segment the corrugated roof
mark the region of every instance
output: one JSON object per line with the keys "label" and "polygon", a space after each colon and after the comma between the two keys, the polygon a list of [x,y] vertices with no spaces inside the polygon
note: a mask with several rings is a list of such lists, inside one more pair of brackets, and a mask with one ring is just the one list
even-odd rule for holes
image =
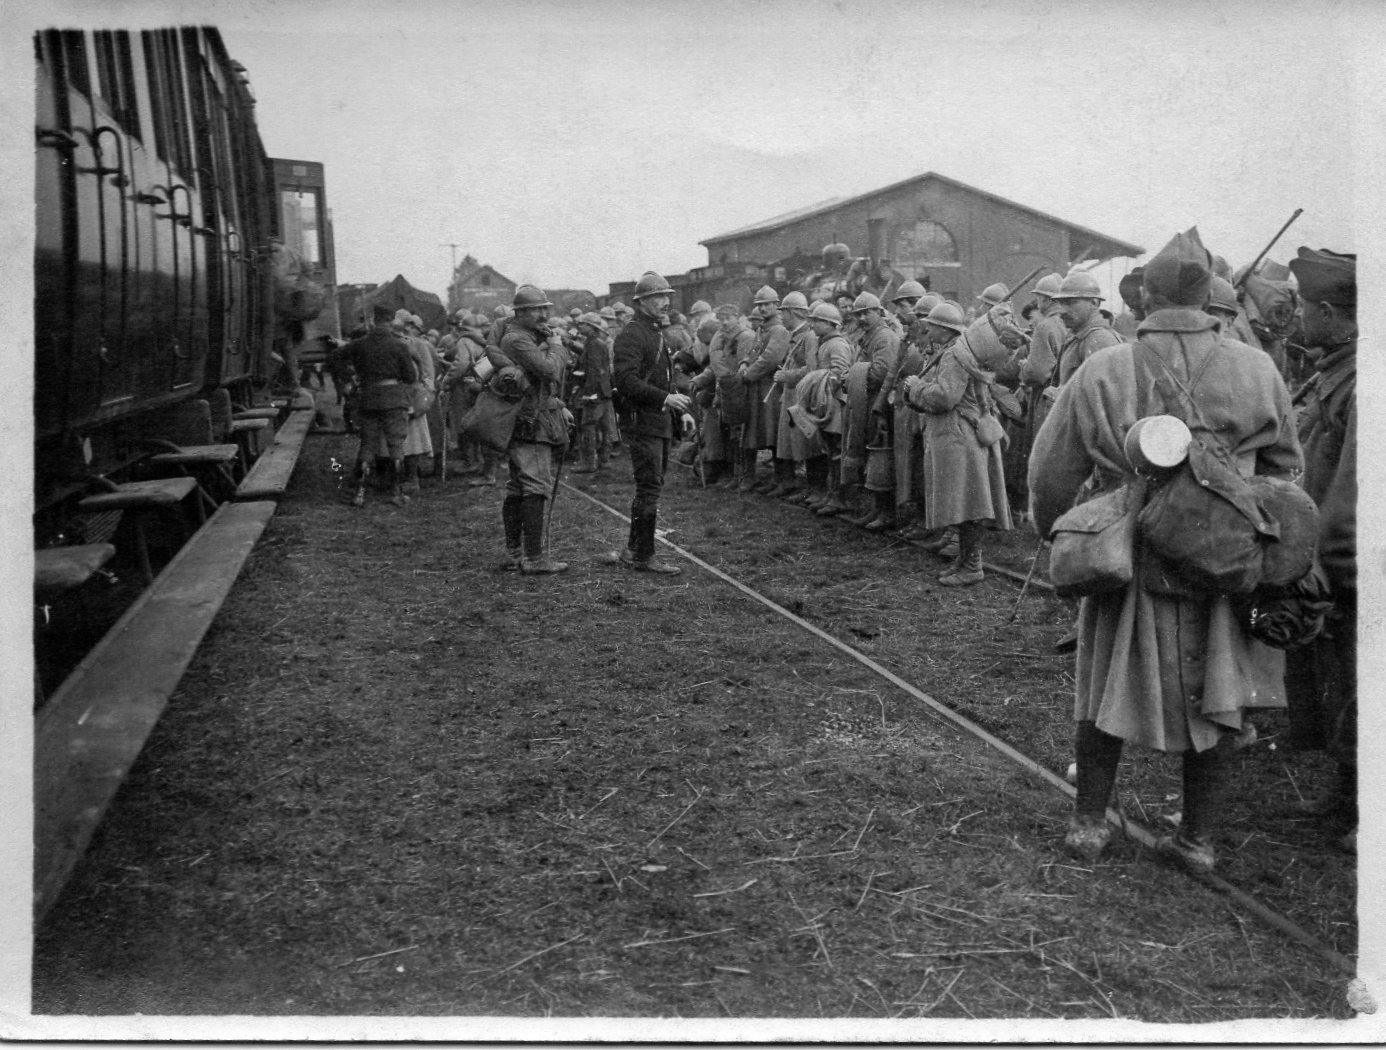
{"label": "corrugated roof", "polygon": [[852,197],[838,197],[763,220],[757,223],[700,241],[702,246],[709,246],[752,234],[767,232],[822,213],[880,195],[893,192],[916,183],[931,179],[979,196],[1020,210],[1063,226],[1084,236],[1104,242],[1122,250],[1116,253],[1132,256],[1144,255],[1145,249],[1113,237],[933,172],[925,173]]}

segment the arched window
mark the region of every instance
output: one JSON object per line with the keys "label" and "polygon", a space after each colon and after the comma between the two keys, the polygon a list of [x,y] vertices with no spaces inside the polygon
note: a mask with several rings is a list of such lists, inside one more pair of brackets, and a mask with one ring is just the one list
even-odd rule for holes
{"label": "arched window", "polygon": [[944,226],[931,220],[922,220],[898,232],[891,262],[900,271],[909,274],[918,273],[931,266],[958,265],[957,247],[952,236]]}

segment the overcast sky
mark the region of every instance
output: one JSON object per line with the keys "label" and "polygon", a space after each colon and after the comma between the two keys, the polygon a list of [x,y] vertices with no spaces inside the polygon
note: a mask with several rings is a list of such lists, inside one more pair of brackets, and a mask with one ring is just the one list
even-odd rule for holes
{"label": "overcast sky", "polygon": [[923,2],[542,2],[236,0],[125,4],[59,0],[40,9],[67,24],[147,25],[196,20],[220,25],[230,54],[249,70],[268,153],[325,163],[341,282],[379,282],[401,273],[421,288],[444,294],[455,244],[515,280],[598,291],[650,268],[673,274],[707,262],[698,240],[833,196],[854,194],[932,170],[1154,251],[1176,230],[1198,224],[1207,245],[1236,264],[1248,261],[1298,206],[1306,210],[1274,254],[1285,260],[1299,243],[1353,249],[1353,123],[1364,118],[1353,59],[1380,53],[1363,45],[1382,28],[1383,5],[1357,2],[1085,3],[930,0]]}

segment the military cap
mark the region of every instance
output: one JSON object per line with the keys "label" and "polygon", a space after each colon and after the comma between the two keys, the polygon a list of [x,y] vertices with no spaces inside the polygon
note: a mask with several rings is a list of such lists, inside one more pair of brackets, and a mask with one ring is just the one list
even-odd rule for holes
{"label": "military cap", "polygon": [[738,318],[742,315],[739,307],[733,304],[724,304],[718,306],[715,311],[715,315],[718,317],[728,316]]}
{"label": "military cap", "polygon": [[1142,305],[1141,291],[1143,286],[1143,279],[1144,267],[1138,266],[1120,279],[1118,286],[1119,295],[1126,304],[1133,309],[1138,308]]}
{"label": "military cap", "polygon": [[710,342],[718,330],[719,326],[715,318],[708,317],[699,324],[696,334],[698,339],[703,342]]}
{"label": "military cap", "polygon": [[1163,298],[1175,305],[1200,308],[1207,302],[1212,276],[1212,256],[1202,244],[1196,226],[1178,234],[1144,266],[1143,285],[1146,290]]}
{"label": "military cap", "polygon": [[1299,295],[1307,301],[1328,303],[1355,308],[1357,295],[1356,276],[1356,255],[1339,253],[1324,249],[1316,250],[1300,246],[1297,258],[1290,261],[1289,266],[1297,281]]}

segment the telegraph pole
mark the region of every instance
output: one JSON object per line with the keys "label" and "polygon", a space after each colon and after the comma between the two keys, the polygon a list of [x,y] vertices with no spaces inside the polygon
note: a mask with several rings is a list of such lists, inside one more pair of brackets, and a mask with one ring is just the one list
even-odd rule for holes
{"label": "telegraph pole", "polygon": [[452,285],[456,278],[457,265],[456,256],[456,251],[460,244],[449,242],[445,242],[439,246],[445,246],[451,248],[452,267],[450,271],[448,285],[448,306],[449,312],[453,307],[451,292]]}

